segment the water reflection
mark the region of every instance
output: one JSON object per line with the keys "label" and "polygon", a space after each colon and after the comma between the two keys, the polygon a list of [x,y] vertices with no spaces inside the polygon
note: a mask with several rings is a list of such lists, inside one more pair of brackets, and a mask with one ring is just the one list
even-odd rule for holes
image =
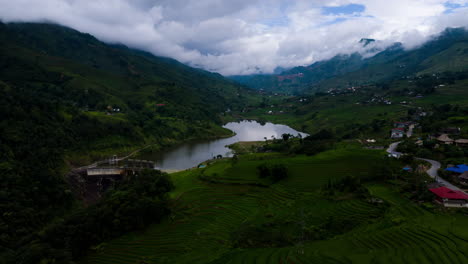
{"label": "water reflection", "polygon": [[145,155],[143,158],[156,161],[156,167],[163,170],[181,170],[190,168],[196,166],[202,162],[219,155],[230,157],[233,153],[225,146],[241,141],[262,141],[266,136],[269,140],[271,137],[280,138],[282,134],[287,133],[295,136],[299,134],[306,137],[306,134],[297,131],[285,125],[279,125],[271,123],[266,123],[263,125],[255,121],[228,122],[224,127],[236,132],[236,136],[228,138],[215,140],[190,142],[168,150],[164,153]]}

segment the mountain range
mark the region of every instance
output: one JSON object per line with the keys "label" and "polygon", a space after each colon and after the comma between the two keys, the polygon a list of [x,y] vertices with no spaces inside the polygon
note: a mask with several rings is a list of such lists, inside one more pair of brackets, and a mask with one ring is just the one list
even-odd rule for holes
{"label": "mountain range", "polygon": [[[337,55],[331,59],[317,62],[311,65],[296,67],[278,74],[266,75],[231,76],[232,79],[253,88],[269,91],[297,94],[309,93],[331,88],[346,88],[350,86],[382,82],[410,75],[416,75],[443,72],[454,72],[468,69],[468,31],[463,28],[448,28],[438,36],[418,47],[407,51],[401,43],[395,43],[386,49],[379,51],[374,49],[376,54],[370,57],[366,54],[357,53]],[[376,41],[371,39],[363,39],[359,42],[366,47]]]}

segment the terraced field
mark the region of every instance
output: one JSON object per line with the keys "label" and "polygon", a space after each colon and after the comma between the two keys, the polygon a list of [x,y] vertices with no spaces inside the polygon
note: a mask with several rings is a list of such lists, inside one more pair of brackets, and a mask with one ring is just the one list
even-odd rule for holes
{"label": "terraced field", "polygon": [[[332,151],[312,157],[299,156],[282,158],[283,163],[286,159],[291,175],[287,180],[262,187],[251,185],[248,181],[257,181],[255,174],[255,164],[265,162],[265,157],[240,159],[236,165],[223,161],[206,170],[203,175],[231,179],[230,182],[211,183],[199,178],[201,170],[194,170],[173,174],[176,190],[171,194],[173,215],[163,223],[154,225],[145,231],[128,235],[102,245],[82,263],[191,263],[328,263],[332,264],[365,263],[468,263],[468,217],[455,213],[430,212],[404,198],[390,186],[374,183],[366,186],[372,196],[383,200],[384,204],[372,203],[367,199],[352,195],[343,195],[330,199],[321,193],[320,186],[329,179],[335,179],[347,174],[366,178],[370,172],[369,163],[380,159],[381,153],[377,151],[363,151],[356,155],[351,149]],[[327,228],[322,224],[331,219],[335,222],[347,221],[353,225],[344,232],[328,236],[323,239],[300,239],[281,247],[237,247],[234,238],[241,226],[271,226],[273,233],[274,223],[282,223],[291,230],[297,230],[297,225],[305,230]],[[242,173],[236,176],[232,166],[241,167]],[[346,168],[332,166],[338,162],[348,164]],[[274,162],[275,156],[267,161]]]}

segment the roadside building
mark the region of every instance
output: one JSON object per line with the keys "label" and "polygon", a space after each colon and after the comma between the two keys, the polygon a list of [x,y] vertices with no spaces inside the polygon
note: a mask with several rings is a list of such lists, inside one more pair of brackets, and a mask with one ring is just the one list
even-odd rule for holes
{"label": "roadside building", "polygon": [[461,191],[453,190],[448,188],[444,186],[445,187],[441,187],[430,189],[429,190],[436,195],[436,201],[446,207],[464,207],[468,208],[468,195]]}
{"label": "roadside building", "polygon": [[391,137],[392,139],[403,138],[405,133],[404,129],[402,128],[395,128],[393,129],[392,129],[391,133]]}
{"label": "roadside building", "polygon": [[402,169],[407,172],[411,172],[413,170],[411,166],[407,165],[409,166],[406,166]]}
{"label": "roadside building", "polygon": [[408,124],[409,123],[403,122],[395,122],[394,125],[395,128],[406,128]]}
{"label": "roadside building", "polygon": [[465,185],[468,185],[468,171],[467,171],[463,173],[459,176],[458,177],[458,178],[460,182],[461,183]]}
{"label": "roadside building", "polygon": [[468,139],[457,139],[459,140],[455,140],[455,144],[460,147],[468,147]]}
{"label": "roadside building", "polygon": [[464,164],[459,164],[461,165],[458,165],[446,168],[446,169],[444,170],[453,172],[457,173],[462,174],[468,171],[468,166]]}
{"label": "roadside building", "polygon": [[447,134],[443,134],[441,135],[437,138],[437,142],[438,141],[444,144],[450,145],[454,143],[454,140],[450,138]]}

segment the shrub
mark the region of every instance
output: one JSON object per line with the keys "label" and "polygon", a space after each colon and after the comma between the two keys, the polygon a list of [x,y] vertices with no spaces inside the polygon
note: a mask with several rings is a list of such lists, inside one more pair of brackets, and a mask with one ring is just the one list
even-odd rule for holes
{"label": "shrub", "polygon": [[270,166],[264,163],[257,167],[258,174],[260,178],[270,178],[273,182],[277,182],[288,177],[288,173],[287,168],[285,165],[281,164],[277,164]]}

